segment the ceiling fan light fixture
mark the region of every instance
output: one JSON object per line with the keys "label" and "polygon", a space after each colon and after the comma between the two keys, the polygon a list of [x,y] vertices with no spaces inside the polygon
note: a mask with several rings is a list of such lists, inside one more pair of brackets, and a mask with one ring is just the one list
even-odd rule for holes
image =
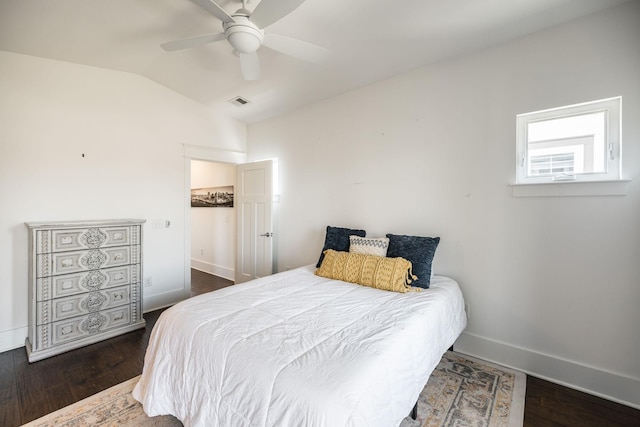
{"label": "ceiling fan light fixture", "polygon": [[240,53],[245,53],[247,54],[255,52],[259,49],[262,44],[262,39],[253,33],[248,31],[244,31],[243,30],[230,32],[227,36],[227,40],[236,51]]}
{"label": "ceiling fan light fixture", "polygon": [[230,22],[224,22],[223,27],[227,40],[236,51],[240,53],[249,54],[256,52],[262,44],[264,36],[264,32],[257,27],[250,21],[247,15],[248,11],[240,9],[233,16],[236,21]]}

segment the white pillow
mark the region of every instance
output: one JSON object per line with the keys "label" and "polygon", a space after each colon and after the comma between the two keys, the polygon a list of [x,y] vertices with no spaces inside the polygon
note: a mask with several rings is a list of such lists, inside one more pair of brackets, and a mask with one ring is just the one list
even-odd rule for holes
{"label": "white pillow", "polygon": [[350,242],[349,252],[356,253],[386,257],[388,246],[389,248],[389,238],[384,237],[376,238],[369,238],[352,235],[349,236]]}

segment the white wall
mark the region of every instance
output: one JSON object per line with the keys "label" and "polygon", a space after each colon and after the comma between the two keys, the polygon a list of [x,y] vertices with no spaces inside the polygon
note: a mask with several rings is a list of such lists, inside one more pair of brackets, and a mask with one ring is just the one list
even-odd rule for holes
{"label": "white wall", "polygon": [[[27,332],[27,230],[23,223],[29,221],[119,218],[144,218],[144,277],[152,277],[152,286],[144,288],[144,309],[148,310],[178,300],[189,293],[185,289],[186,280],[185,218],[188,182],[184,158],[183,143],[240,151],[246,150],[246,127],[241,123],[222,119],[206,108],[145,78],[131,74],[4,52],[0,52],[0,290],[0,351],[23,345]],[[171,220],[171,227],[156,229],[151,227],[153,219]]]}
{"label": "white wall", "polygon": [[[235,280],[235,257],[236,223],[235,208],[191,208],[191,267],[212,274],[231,280]],[[236,165],[194,160],[191,164],[191,188],[202,188],[235,185],[236,179]]]}
{"label": "white wall", "polygon": [[[278,157],[280,170],[279,269],[316,262],[322,245],[325,225],[364,227],[369,236],[397,233],[442,237],[435,259],[435,272],[458,279],[470,308],[470,324],[456,345],[459,350],[640,407],[640,309],[640,261],[640,106],[640,3],[632,3],[472,55],[443,62],[365,87],[280,117],[248,126],[248,160]],[[620,95],[623,99],[623,176],[632,180],[626,196],[513,198],[509,185],[515,178],[515,114]]]}

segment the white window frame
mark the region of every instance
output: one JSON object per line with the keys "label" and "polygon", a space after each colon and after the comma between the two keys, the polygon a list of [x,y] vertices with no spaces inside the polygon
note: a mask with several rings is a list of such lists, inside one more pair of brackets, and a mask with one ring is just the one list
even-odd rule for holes
{"label": "white window frame", "polygon": [[[621,96],[594,101],[516,115],[516,139],[517,143],[516,174],[516,184],[545,184],[577,182],[621,181]],[[597,173],[584,173],[537,176],[527,176],[529,157],[527,128],[530,123],[587,114],[597,112],[605,112],[605,136],[606,158],[605,171]]]}

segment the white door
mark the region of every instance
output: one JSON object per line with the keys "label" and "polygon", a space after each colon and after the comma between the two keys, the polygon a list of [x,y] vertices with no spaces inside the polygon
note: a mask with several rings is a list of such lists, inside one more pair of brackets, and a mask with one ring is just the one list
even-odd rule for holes
{"label": "white door", "polygon": [[237,215],[237,251],[235,275],[237,284],[256,278],[272,274],[272,243],[273,239],[272,226],[273,161],[268,160],[252,163],[241,164],[237,166],[237,175],[235,200]]}

